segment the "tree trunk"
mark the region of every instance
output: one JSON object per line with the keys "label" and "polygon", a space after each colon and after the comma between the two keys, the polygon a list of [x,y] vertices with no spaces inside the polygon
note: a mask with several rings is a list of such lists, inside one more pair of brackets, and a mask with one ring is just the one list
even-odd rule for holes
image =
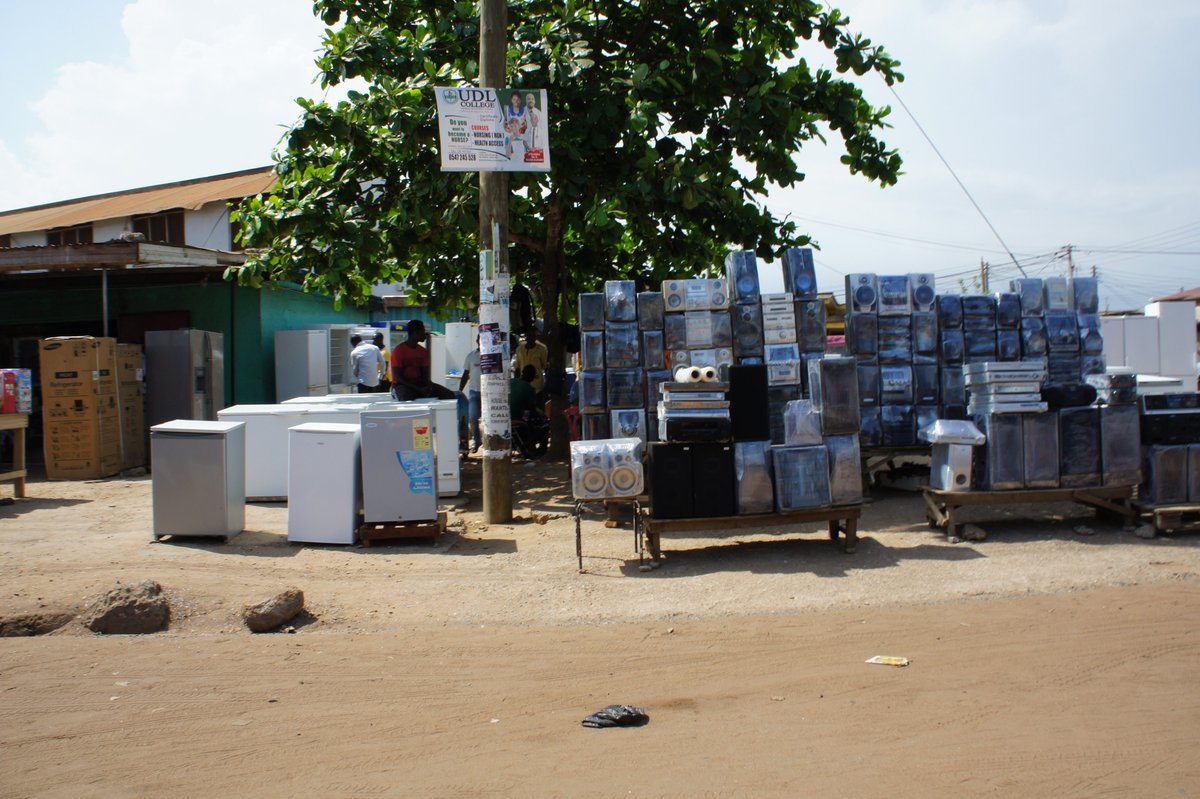
{"label": "tree trunk", "polygon": [[[566,355],[564,349],[563,321],[559,313],[564,261],[563,253],[562,220],[563,211],[561,201],[557,196],[552,196],[548,204],[546,232],[546,243],[542,259],[539,291],[545,327],[545,336],[549,359],[548,369],[560,374],[565,374]],[[569,451],[569,428],[563,412],[566,406],[566,393],[560,392],[550,397],[550,442],[546,457],[557,459],[565,459]]]}

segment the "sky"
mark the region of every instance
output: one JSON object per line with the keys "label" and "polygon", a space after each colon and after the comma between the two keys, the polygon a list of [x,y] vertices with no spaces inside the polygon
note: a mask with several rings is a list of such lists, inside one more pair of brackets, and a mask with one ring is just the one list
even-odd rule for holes
{"label": "sky", "polygon": [[[792,190],[773,189],[766,203],[778,217],[792,217],[821,246],[816,257],[819,288],[841,294],[845,273],[934,272],[941,287],[975,289],[982,261],[988,263],[991,291],[1003,289],[1021,266],[1030,277],[1067,274],[1067,246],[1078,274],[1099,274],[1105,309],[1138,309],[1150,299],[1200,284],[1200,46],[1200,4],[1192,0],[1157,0],[1137,7],[1111,0],[846,0],[838,5],[859,31],[900,60],[906,80],[892,93],[878,77],[858,79],[869,101],[894,108],[884,139],[902,152],[904,173],[896,186],[882,189],[841,166],[836,141],[807,145],[796,157],[808,178]],[[0,76],[0,210],[262,166],[297,113],[296,96],[321,97],[313,78],[323,28],[306,0],[0,0],[8,68]],[[780,289],[777,265],[762,267],[764,290]],[[820,47],[802,52],[813,64],[823,60]]]}

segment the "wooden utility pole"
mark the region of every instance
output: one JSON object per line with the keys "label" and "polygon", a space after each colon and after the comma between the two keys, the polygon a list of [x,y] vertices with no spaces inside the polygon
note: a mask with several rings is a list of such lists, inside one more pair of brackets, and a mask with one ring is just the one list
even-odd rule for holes
{"label": "wooden utility pole", "polygon": [[[485,523],[506,523],[512,520],[511,437],[511,412],[508,393],[508,361],[502,356],[500,374],[481,374],[483,453],[483,508]],[[494,289],[501,289],[506,297],[509,271],[507,246],[509,179],[506,172],[480,171],[479,176],[480,197],[479,218],[480,251],[496,251]],[[481,0],[480,8],[479,88],[499,89],[506,85],[507,29],[507,0]],[[508,333],[507,305],[496,290],[491,303],[480,302],[480,322],[496,321],[506,342]],[[481,295],[484,289],[484,277],[481,269]]]}
{"label": "wooden utility pole", "polygon": [[988,264],[981,258],[980,267],[980,275],[981,293],[986,294],[989,292],[989,273]]}
{"label": "wooden utility pole", "polygon": [[1066,250],[1068,265],[1068,277],[1073,279],[1075,271],[1073,260],[1073,245],[1067,245]]}

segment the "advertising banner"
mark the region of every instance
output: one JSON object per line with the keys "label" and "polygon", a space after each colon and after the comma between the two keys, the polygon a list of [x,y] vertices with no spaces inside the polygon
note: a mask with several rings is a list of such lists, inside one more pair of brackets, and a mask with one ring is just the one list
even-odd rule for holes
{"label": "advertising banner", "polygon": [[548,144],[548,103],[546,90],[520,89],[436,88],[442,171],[550,172],[550,152]]}

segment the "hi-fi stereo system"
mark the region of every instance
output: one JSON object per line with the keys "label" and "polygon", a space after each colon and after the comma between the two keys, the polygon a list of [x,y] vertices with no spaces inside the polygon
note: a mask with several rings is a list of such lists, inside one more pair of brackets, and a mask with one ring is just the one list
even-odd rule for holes
{"label": "hi-fi stereo system", "polygon": [[643,492],[644,478],[641,454],[643,444],[640,438],[629,437],[592,441],[571,441],[572,486],[574,498],[588,500],[636,497]]}

